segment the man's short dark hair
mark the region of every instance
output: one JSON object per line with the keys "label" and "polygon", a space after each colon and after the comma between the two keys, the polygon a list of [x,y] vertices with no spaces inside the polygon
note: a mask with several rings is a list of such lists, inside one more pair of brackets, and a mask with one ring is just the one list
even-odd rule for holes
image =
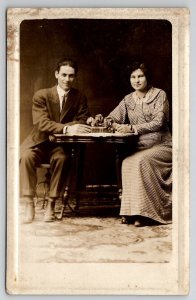
{"label": "man's short dark hair", "polygon": [[75,71],[75,74],[77,74],[78,70],[78,66],[76,61],[71,58],[65,57],[61,58],[57,63],[56,66],[55,71],[59,72],[59,71],[62,65],[63,66],[68,66],[72,67]]}

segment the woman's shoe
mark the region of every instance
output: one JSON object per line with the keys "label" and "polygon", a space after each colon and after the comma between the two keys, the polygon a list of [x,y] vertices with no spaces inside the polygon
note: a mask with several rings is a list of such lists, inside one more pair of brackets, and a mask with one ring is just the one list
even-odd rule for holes
{"label": "woman's shoe", "polygon": [[124,216],[122,216],[121,221],[122,224],[128,224],[128,218]]}
{"label": "woman's shoe", "polygon": [[136,221],[135,219],[134,226],[137,227],[142,227],[143,226],[142,222],[138,219]]}

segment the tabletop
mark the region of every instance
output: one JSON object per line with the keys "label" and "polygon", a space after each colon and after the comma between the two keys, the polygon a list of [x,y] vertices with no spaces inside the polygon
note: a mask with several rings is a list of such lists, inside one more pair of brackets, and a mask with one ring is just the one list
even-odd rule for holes
{"label": "tabletop", "polygon": [[114,133],[92,133],[72,134],[54,134],[50,136],[50,141],[58,143],[97,143],[101,142],[112,143],[123,143],[132,142],[138,136],[132,133],[124,134],[123,134],[116,132]]}

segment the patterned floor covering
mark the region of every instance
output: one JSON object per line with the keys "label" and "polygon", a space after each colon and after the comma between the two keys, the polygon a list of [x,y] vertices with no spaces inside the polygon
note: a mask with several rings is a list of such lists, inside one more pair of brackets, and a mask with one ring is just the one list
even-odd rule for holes
{"label": "patterned floor covering", "polygon": [[62,220],[51,223],[45,223],[42,221],[44,212],[40,208],[36,208],[36,216],[34,222],[30,224],[23,224],[24,206],[21,204],[20,212],[19,237],[19,245],[20,261],[26,264],[31,263],[69,263],[86,262],[103,263],[101,262],[113,263],[117,262],[124,263],[128,262],[135,263],[139,262],[152,263],[164,263],[170,261],[172,249],[172,225],[149,226],[137,228],[132,225],[123,225],[115,210],[111,215],[111,209],[108,215],[106,209],[104,216],[99,211],[93,214],[86,211],[77,216],[74,216],[68,213]]}

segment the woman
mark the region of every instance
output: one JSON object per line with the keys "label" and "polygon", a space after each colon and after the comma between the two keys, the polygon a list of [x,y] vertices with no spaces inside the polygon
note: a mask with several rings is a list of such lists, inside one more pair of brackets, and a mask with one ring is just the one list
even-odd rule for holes
{"label": "woman", "polygon": [[[162,90],[154,87],[150,85],[149,71],[144,63],[134,63],[131,69],[130,76],[130,83],[135,91],[127,95],[124,98],[105,120],[106,123],[113,122],[113,127],[117,132],[124,133],[133,132],[138,135],[137,149],[134,153],[123,160],[122,167],[122,188],[123,188],[120,214],[122,217],[122,223],[127,223],[131,218],[136,227],[146,225],[152,220],[164,224],[170,223],[172,216],[172,201],[171,197],[172,185],[172,141],[168,126],[169,120],[169,106],[166,93]],[[129,120],[129,124],[125,124],[126,120]]]}

